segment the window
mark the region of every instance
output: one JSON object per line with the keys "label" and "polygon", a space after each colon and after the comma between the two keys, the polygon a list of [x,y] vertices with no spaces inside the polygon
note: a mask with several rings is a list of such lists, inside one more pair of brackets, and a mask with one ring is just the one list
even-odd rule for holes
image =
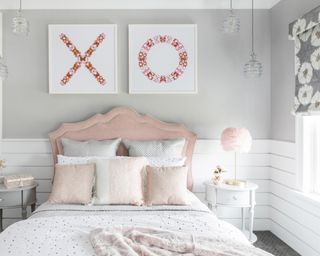
{"label": "window", "polygon": [[320,195],[320,116],[300,116],[296,117],[297,124],[296,127],[296,132],[297,136],[296,140],[297,144],[298,166],[298,186],[301,191],[308,193],[315,193]]}

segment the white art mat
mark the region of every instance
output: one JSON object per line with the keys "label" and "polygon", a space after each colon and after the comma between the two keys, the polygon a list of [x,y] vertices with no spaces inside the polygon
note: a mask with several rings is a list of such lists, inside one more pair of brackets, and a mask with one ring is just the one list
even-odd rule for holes
{"label": "white art mat", "polygon": [[49,25],[49,92],[53,94],[77,93],[94,93],[98,94],[109,93],[117,93],[116,71],[117,59],[117,25],[98,24],[96,25]]}
{"label": "white art mat", "polygon": [[129,79],[129,83],[130,93],[136,94],[151,93],[158,93],[162,94],[171,93],[197,93],[197,26],[193,24],[191,25],[186,24],[182,25],[160,25],[129,25],[129,66],[130,70]]}

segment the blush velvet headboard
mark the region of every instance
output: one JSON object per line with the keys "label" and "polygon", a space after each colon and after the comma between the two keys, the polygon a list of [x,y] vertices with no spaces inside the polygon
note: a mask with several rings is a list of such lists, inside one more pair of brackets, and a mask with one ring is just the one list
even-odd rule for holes
{"label": "blush velvet headboard", "polygon": [[[126,107],[118,107],[105,114],[97,114],[88,119],[87,120],[75,123],[64,123],[57,130],[50,133],[49,135],[54,163],[57,163],[57,154],[63,154],[63,148],[61,142],[61,137],[82,141],[91,139],[96,140],[105,140],[119,138],[133,140],[154,140],[180,138],[186,138],[186,143],[184,147],[183,154],[186,158],[186,164],[189,168],[187,186],[189,190],[192,190],[192,183],[193,185],[191,166],[194,147],[196,140],[196,135],[192,132],[188,130],[181,124],[166,123],[146,115],[141,115],[134,110]],[[127,155],[127,149],[121,144],[117,153],[119,155]]]}

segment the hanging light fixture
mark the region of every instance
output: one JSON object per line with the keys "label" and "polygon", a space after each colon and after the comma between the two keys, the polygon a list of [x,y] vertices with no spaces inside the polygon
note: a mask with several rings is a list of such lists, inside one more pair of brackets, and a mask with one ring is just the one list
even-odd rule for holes
{"label": "hanging light fixture", "polygon": [[1,57],[3,56],[0,56],[0,77],[3,81],[4,80],[8,77],[8,68],[4,61],[5,60]]}
{"label": "hanging light fixture", "polygon": [[233,7],[233,3],[232,0],[230,0],[230,7],[228,16],[227,16],[223,22],[222,27],[222,29],[223,33],[230,34],[238,33],[240,30],[240,20],[234,13]]}
{"label": "hanging light fixture", "polygon": [[247,78],[257,78],[261,77],[263,70],[262,64],[257,60],[257,57],[255,53],[254,46],[254,0],[252,0],[252,13],[251,11],[252,17],[252,48],[249,61],[245,64],[244,69],[244,73]]}
{"label": "hanging light fixture", "polygon": [[27,36],[29,33],[29,24],[28,20],[24,17],[22,15],[22,0],[20,0],[19,11],[18,9],[17,16],[12,19],[12,30],[14,34],[23,36]]}

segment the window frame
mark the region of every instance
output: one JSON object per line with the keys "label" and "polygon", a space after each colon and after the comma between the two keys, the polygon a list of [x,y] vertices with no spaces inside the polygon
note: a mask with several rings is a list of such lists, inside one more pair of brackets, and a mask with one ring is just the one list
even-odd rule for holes
{"label": "window frame", "polygon": [[[316,157],[320,152],[320,116],[301,116],[296,116],[296,141],[297,161],[297,165],[296,186],[298,190],[304,193],[320,196],[320,181],[315,182],[315,178],[320,178],[320,157]],[[317,117],[317,120],[313,119]]]}

